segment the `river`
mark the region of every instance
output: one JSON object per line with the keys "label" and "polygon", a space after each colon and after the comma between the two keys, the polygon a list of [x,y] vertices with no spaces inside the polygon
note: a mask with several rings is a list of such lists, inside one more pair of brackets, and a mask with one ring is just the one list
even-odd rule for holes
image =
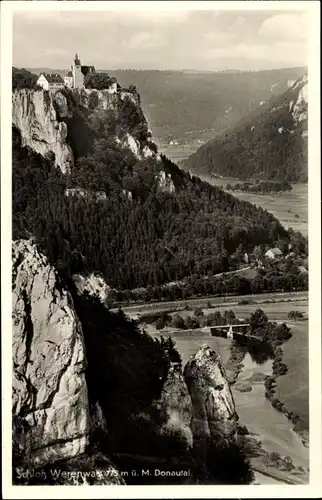
{"label": "river", "polygon": [[[289,456],[292,460],[293,464],[297,466],[301,466],[306,470],[309,466],[309,449],[303,445],[300,437],[293,431],[291,421],[281,412],[275,409],[267,398],[265,398],[265,388],[263,382],[252,385],[252,392],[239,392],[232,387],[233,395],[235,400],[236,408],[241,423],[245,424],[251,433],[255,434],[257,438],[261,441],[263,448],[269,452],[276,452],[283,456]],[[268,375],[272,375],[272,360],[268,360],[261,365],[256,364],[247,352],[243,361],[244,367],[238,378],[238,381],[247,380],[253,373],[258,372]]]}
{"label": "river", "polygon": [[[293,431],[291,422],[285,415],[274,408],[265,396],[265,390],[263,381],[252,385],[252,392],[240,392],[231,386],[240,423],[245,424],[254,437],[262,443],[263,449],[270,453],[275,452],[283,456],[289,456],[295,466],[302,466],[306,471],[309,466],[309,449],[304,446],[299,436]],[[221,355],[224,365],[226,365],[230,356],[231,340],[225,338],[215,337],[204,331],[194,330],[188,331],[171,332],[171,335],[182,358],[183,365],[187,362],[190,356],[195,354],[201,345],[205,343]],[[238,382],[245,381],[255,372],[260,372],[268,375],[272,375],[272,360],[268,360],[260,365],[253,361],[250,355],[246,353],[243,362],[244,367],[238,377]],[[160,336],[163,332],[157,332],[147,325],[147,329],[152,336]],[[256,482],[260,481],[262,474],[255,474]],[[269,484],[275,483],[273,479],[265,478]]]}

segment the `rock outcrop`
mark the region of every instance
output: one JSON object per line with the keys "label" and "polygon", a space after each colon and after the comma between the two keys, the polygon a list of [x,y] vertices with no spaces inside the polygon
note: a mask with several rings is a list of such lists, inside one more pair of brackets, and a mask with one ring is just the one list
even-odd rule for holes
{"label": "rock outcrop", "polygon": [[13,418],[23,423],[22,443],[17,442],[23,447],[27,440],[31,463],[38,465],[72,457],[83,453],[88,442],[89,422],[89,410],[85,368],[86,362],[82,328],[74,310],[72,296],[61,284],[54,269],[31,241],[21,240],[13,243],[12,253],[13,261],[13,288],[12,292],[13,304],[13,389],[12,410]]}
{"label": "rock outcrop", "polygon": [[103,277],[97,273],[92,273],[86,276],[79,274],[75,274],[71,277],[75,286],[78,294],[81,295],[86,292],[92,296],[97,296],[101,302],[105,302],[107,299],[111,290],[111,289],[106,283]]}
{"label": "rock outcrop", "polygon": [[176,190],[175,185],[170,174],[167,173],[163,170],[162,169],[156,177],[157,181],[157,186],[159,191],[171,193],[175,193]]}
{"label": "rock outcrop", "polygon": [[22,140],[22,145],[27,146],[43,156],[51,153],[55,155],[55,166],[60,168],[63,173],[68,173],[71,169],[74,163],[74,157],[73,152],[70,146],[67,142],[68,129],[66,123],[60,119],[68,116],[69,111],[66,97],[60,92],[55,93],[41,90],[36,91],[27,89],[20,89],[12,93],[12,123],[20,131]]}
{"label": "rock outcrop", "polygon": [[75,158],[70,142],[72,122],[79,110],[80,112],[77,118],[79,123],[83,120],[82,113],[88,114],[97,113],[108,110],[114,115],[114,120],[118,118],[119,106],[125,101],[130,102],[132,106],[137,108],[147,129],[147,139],[141,143],[127,131],[114,136],[116,141],[123,149],[129,149],[139,160],[155,156],[155,145],[151,134],[148,130],[146,121],[142,113],[139,95],[135,92],[122,92],[112,93],[108,90],[82,89],[72,94],[66,90],[51,91],[24,89],[14,90],[12,97],[12,123],[20,132],[22,140],[22,146],[26,146],[45,157],[49,154],[53,154],[55,158],[55,166],[60,168],[63,174],[70,172],[74,164]]}
{"label": "rock outcrop", "polygon": [[302,135],[303,137],[307,137],[307,132],[308,110],[308,80],[306,75],[301,81],[294,85],[294,88],[300,87],[297,99],[293,106],[292,111],[293,117],[296,124],[300,123],[304,124]]}
{"label": "rock outcrop", "polygon": [[103,201],[107,200],[107,196],[105,191],[101,190],[93,191],[95,190],[87,190],[80,188],[67,188],[65,191],[65,196],[72,197],[85,198],[90,199],[96,202]]}
{"label": "rock outcrop", "polygon": [[194,439],[210,438],[215,442],[222,440],[229,441],[235,437],[238,418],[236,414],[234,401],[220,355],[215,352],[207,345],[203,345],[196,354],[189,359],[185,367],[184,372],[185,379],[192,401],[192,421],[191,426]]}
{"label": "rock outcrop", "polygon": [[163,430],[166,432],[169,431],[174,431],[181,435],[182,439],[186,441],[187,446],[191,447],[193,443],[193,438],[191,429],[192,407],[191,398],[189,394],[188,389],[183,376],[181,368],[179,365],[174,363],[170,367],[167,379],[165,381],[158,406],[165,412],[168,418]]}

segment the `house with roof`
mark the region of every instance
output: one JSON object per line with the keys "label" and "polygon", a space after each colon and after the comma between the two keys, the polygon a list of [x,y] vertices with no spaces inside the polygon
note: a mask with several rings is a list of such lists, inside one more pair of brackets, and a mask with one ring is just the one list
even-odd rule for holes
{"label": "house with roof", "polygon": [[54,73],[42,73],[39,77],[37,81],[37,84],[43,88],[44,90],[55,91],[60,89],[64,87],[64,81],[61,76],[60,74]]}
{"label": "house with roof", "polygon": [[298,266],[299,275],[300,274],[308,274],[308,270],[302,265]]}
{"label": "house with roof", "polygon": [[283,255],[282,251],[279,248],[275,247],[277,248],[272,248],[266,251],[265,256],[266,257],[270,259],[280,259]]}

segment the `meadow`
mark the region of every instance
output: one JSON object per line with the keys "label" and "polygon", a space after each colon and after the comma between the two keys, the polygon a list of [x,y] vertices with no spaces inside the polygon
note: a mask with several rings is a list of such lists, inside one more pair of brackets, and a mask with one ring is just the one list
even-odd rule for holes
{"label": "meadow", "polygon": [[283,346],[284,353],[283,360],[288,367],[288,372],[284,375],[277,378],[276,396],[284,403],[289,410],[294,412],[301,416],[308,429],[309,425],[309,366],[308,362],[309,358],[309,326],[307,321],[299,322],[288,322],[293,336]]}
{"label": "meadow", "polygon": [[[242,200],[250,202],[265,209],[276,217],[287,228],[292,228],[299,231],[306,236],[308,235],[308,184],[292,184],[293,190],[290,192],[267,195],[262,195],[243,192],[235,192],[232,194]],[[224,188],[229,183],[233,185],[241,182],[237,179],[225,178],[218,178],[207,176],[199,176],[204,180],[210,184],[220,186]]]}

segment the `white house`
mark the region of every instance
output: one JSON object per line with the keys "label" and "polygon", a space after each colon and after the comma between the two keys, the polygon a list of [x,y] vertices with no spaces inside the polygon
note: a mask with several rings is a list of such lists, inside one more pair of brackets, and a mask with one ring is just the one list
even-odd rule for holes
{"label": "white house", "polygon": [[45,90],[55,91],[60,89],[64,87],[64,81],[60,75],[56,73],[57,74],[42,73],[39,77],[37,81],[37,84],[43,88]]}
{"label": "white house", "polygon": [[266,257],[272,259],[278,259],[282,257],[283,255],[282,251],[278,248],[274,248],[267,250],[267,252],[265,254]]}

